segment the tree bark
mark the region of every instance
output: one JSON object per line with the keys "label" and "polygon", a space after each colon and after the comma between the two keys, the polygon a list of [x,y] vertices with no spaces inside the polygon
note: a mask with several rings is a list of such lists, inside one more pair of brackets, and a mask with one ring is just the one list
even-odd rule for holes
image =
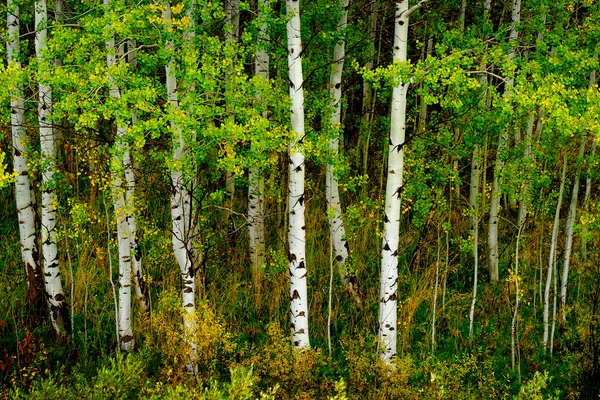
{"label": "tree bark", "polygon": [[[29,176],[27,148],[26,147],[27,139],[25,127],[25,102],[22,86],[19,82],[10,89],[11,103],[11,121],[13,152],[13,163],[16,174],[15,187],[15,193],[19,230],[22,260],[25,274],[26,294],[26,302],[33,309],[35,314],[40,317],[44,315],[46,306],[45,301],[44,281],[41,268],[36,240],[35,216],[34,209],[33,192]],[[20,18],[19,7],[11,0],[7,0],[7,7],[8,11],[7,18],[8,35],[7,42],[7,60],[9,65],[20,71],[21,65],[19,58],[20,32]]]}
{"label": "tree bark", "polygon": [[[403,186],[404,149],[405,142],[407,97],[409,82],[401,82],[393,88],[391,110],[391,120],[384,213],[384,228],[382,244],[382,251],[379,304],[379,324],[378,337],[383,348],[380,348],[380,357],[388,364],[394,364],[397,351],[397,322],[398,256],[401,198]],[[393,62],[407,62],[409,17],[411,13],[426,2],[422,0],[409,9],[409,0],[403,0],[396,3],[394,41]]]}
{"label": "tree bark", "polygon": [[553,271],[556,263],[556,252],[560,215],[560,211],[562,203],[565,181],[566,177],[567,157],[566,152],[563,158],[563,164],[559,192],[552,231],[552,235],[548,266],[544,296],[543,326],[544,324],[543,342],[544,350],[547,351],[549,336],[549,312],[550,290],[552,282]]}
{"label": "tree bark", "polygon": [[[265,236],[265,209],[264,180],[263,171],[251,166],[249,170],[248,209],[249,249],[250,253],[252,276],[258,302],[260,299],[260,288],[262,284],[263,277],[262,268],[265,264],[266,245]],[[258,47],[255,58],[255,75],[266,81],[269,79],[269,69],[270,59],[265,47],[268,38],[267,29],[267,21],[263,20],[260,27]],[[263,18],[265,12],[270,6],[270,0],[262,0],[259,4],[258,15],[259,20]],[[269,113],[265,110],[261,116],[266,119]],[[252,149],[256,149],[255,143],[251,143]],[[260,94],[257,95],[260,102]]]}
{"label": "tree bark", "polygon": [[[172,243],[175,257],[180,268],[183,314],[184,336],[189,345],[190,352],[187,356],[187,370],[191,373],[195,373],[195,358],[197,351],[197,345],[195,341],[194,334],[196,327],[195,296],[195,286],[192,251],[191,228],[192,217],[191,212],[192,198],[182,166],[184,157],[187,150],[187,145],[179,122],[172,114],[180,108],[177,89],[177,79],[174,72],[174,58],[172,53],[171,58],[166,66],[166,79],[167,95],[172,115],[171,117],[170,126],[173,137],[173,162],[174,166],[171,172],[172,190],[171,199]],[[163,17],[167,26],[171,27],[171,8],[169,3],[164,3]],[[166,41],[166,48],[171,54],[174,50],[174,44],[170,41]]]}
{"label": "tree bark", "polygon": [[46,67],[45,54],[47,47],[47,7],[46,0],[37,0],[35,4],[35,22],[36,30],[35,43],[36,55],[40,74],[39,83],[38,121],[40,133],[42,172],[42,200],[41,231],[42,248],[45,282],[45,286],[50,314],[50,318],[55,334],[62,339],[70,329],[67,303],[62,286],[57,246],[56,231],[56,208],[57,200],[54,176],[56,169],[57,150],[56,137],[51,119],[52,101],[52,91],[50,86],[44,82],[42,69]]}
{"label": "tree bark", "polygon": [[[328,220],[338,272],[342,281],[349,290],[354,294],[353,285],[348,278],[345,265],[348,254],[348,244],[345,238],[345,230],[343,221],[341,217],[341,205],[338,184],[334,171],[334,164],[330,161],[326,168],[326,194],[328,209]],[[341,114],[342,76],[345,57],[345,39],[341,39],[334,47],[333,64],[330,76],[330,103],[331,109],[330,122],[329,156],[334,161],[339,158],[339,136],[341,131],[340,118]],[[342,33],[346,30],[349,0],[340,0],[340,18],[337,30]]]}
{"label": "tree bark", "polygon": [[565,230],[565,244],[562,274],[561,279],[561,295],[560,300],[561,316],[563,321],[566,321],[566,312],[565,308],[567,299],[567,290],[568,276],[570,264],[570,260],[573,244],[573,230],[575,222],[577,209],[581,170],[580,166],[585,152],[585,144],[587,137],[586,133],[582,133],[580,141],[578,156],[576,164],[576,168],[568,214]]}
{"label": "tree bark", "polygon": [[[491,196],[489,224],[488,244],[489,254],[489,265],[490,281],[497,282],[499,278],[498,231],[501,192],[501,176],[505,162],[503,158],[503,154],[507,148],[509,138],[507,129],[502,129],[498,143]],[[509,39],[510,43],[514,46],[518,38],[518,31],[515,29],[520,22],[520,10],[521,0],[513,0],[512,15],[512,24]],[[506,79],[505,90],[505,96],[511,92],[514,82],[514,76],[511,76]],[[514,60],[516,53],[514,47],[512,47],[508,54],[510,61]]]}
{"label": "tree bark", "polygon": [[289,192],[288,201],[289,223],[288,236],[289,252],[290,290],[291,302],[290,306],[293,344],[298,349],[310,347],[308,319],[307,274],[305,239],[305,195],[304,191],[305,163],[302,142],[305,134],[304,125],[304,104],[302,62],[301,57],[302,52],[300,10],[298,0],[287,0],[286,5],[288,17],[288,21],[286,26],[288,47],[288,62],[290,86],[289,92],[291,100],[291,127],[292,131],[289,146]]}

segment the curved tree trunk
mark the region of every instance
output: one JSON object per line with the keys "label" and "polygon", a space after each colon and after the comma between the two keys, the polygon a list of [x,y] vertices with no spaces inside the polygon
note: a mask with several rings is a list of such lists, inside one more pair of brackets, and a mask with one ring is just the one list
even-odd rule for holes
{"label": "curved tree trunk", "polygon": [[[69,324],[68,308],[61,281],[56,236],[56,210],[57,198],[54,186],[54,174],[56,170],[57,149],[56,138],[51,119],[52,99],[52,92],[50,86],[43,82],[41,77],[39,84],[38,120],[40,133],[42,171],[42,204],[41,229],[42,251],[46,291],[50,313],[50,319],[55,333],[62,339],[70,329]],[[35,46],[40,72],[45,66],[45,54],[47,47],[47,6],[45,0],[35,1],[35,23],[36,29]]]}
{"label": "curved tree trunk", "polygon": [[288,47],[288,62],[290,86],[289,92],[291,100],[291,125],[292,131],[289,146],[289,190],[288,205],[289,219],[288,240],[289,246],[290,290],[291,302],[290,306],[292,330],[292,340],[296,348],[305,348],[310,346],[308,324],[307,271],[305,241],[305,195],[304,190],[305,162],[302,143],[305,134],[304,127],[304,108],[303,79],[301,55],[302,50],[301,35],[300,9],[298,0],[287,0],[286,5],[288,17],[288,21],[286,26]]}

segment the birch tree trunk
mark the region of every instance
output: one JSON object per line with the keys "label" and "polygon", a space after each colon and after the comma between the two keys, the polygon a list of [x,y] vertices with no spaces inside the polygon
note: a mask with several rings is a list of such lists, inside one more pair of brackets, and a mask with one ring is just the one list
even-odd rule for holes
{"label": "birch tree trunk", "polygon": [[[174,114],[179,108],[177,88],[177,81],[174,71],[174,59],[172,55],[166,67],[166,83],[168,100],[171,110],[170,128],[173,136],[173,168],[171,174],[172,185],[171,204],[172,232],[172,243],[176,260],[180,268],[182,293],[182,302],[184,313],[183,322],[185,340],[190,344],[190,353],[187,362],[187,371],[194,374],[195,370],[194,360],[197,352],[197,345],[193,336],[196,325],[195,300],[195,286],[193,265],[191,233],[194,229],[190,229],[191,219],[191,207],[192,203],[191,194],[187,186],[182,165],[187,146],[180,125]],[[171,8],[169,3],[164,3],[163,17],[167,26],[171,28]],[[166,50],[172,53],[174,45],[172,41],[166,41]]]}
{"label": "birch tree trunk", "polygon": [[62,339],[66,332],[70,330],[67,304],[61,282],[56,237],[56,209],[57,199],[54,187],[54,173],[56,172],[57,142],[51,119],[52,101],[52,92],[50,86],[44,82],[45,54],[47,47],[47,7],[46,0],[37,0],[35,4],[35,21],[36,31],[35,42],[36,56],[38,60],[39,97],[38,108],[38,119],[40,134],[42,173],[42,204],[41,227],[42,252],[43,260],[46,292],[50,314],[50,318],[54,331]]}
{"label": "birch tree trunk", "polygon": [[[261,171],[257,168],[249,168],[248,210],[249,247],[253,280],[258,300],[260,296],[259,290],[262,283],[262,267],[265,263],[265,253],[266,249],[264,220],[265,218],[264,209],[265,205],[264,186],[264,177]],[[267,22],[264,18],[264,14],[270,5],[270,0],[262,0],[259,4],[258,15],[259,20],[264,19],[260,26],[258,47],[255,59],[255,74],[266,81],[269,79],[269,66],[270,60],[269,55],[264,47],[268,39],[267,30]],[[266,109],[261,116],[266,119],[268,116]],[[251,143],[252,148],[255,149],[255,145]]]}
{"label": "birch tree trunk", "polygon": [[[10,93],[11,121],[13,152],[13,163],[16,174],[15,187],[15,192],[22,260],[25,274],[26,294],[26,303],[33,308],[36,314],[41,316],[45,313],[44,284],[36,240],[35,217],[34,209],[33,192],[29,176],[27,151],[26,146],[27,140],[25,126],[25,102],[21,83],[12,86]],[[11,0],[7,0],[7,25],[8,29],[7,48],[7,60],[9,65],[20,71],[21,65],[19,58],[20,30],[20,20],[19,7]]]}
{"label": "birch tree trunk", "polygon": [[567,297],[567,291],[568,275],[573,244],[573,228],[575,223],[580,181],[580,176],[581,170],[580,166],[585,152],[585,144],[587,137],[586,133],[582,133],[576,165],[576,170],[574,178],[572,191],[565,231],[565,245],[562,274],[561,279],[561,291],[560,304],[562,320],[566,322],[566,311],[565,309]]}
{"label": "birch tree trunk", "polygon": [[478,284],[478,269],[479,265],[478,244],[478,235],[479,231],[478,226],[478,199],[479,193],[480,171],[479,160],[480,162],[480,153],[479,146],[475,144],[473,152],[471,168],[471,176],[469,200],[470,210],[470,221],[471,225],[470,230],[470,235],[473,241],[472,246],[473,246],[472,253],[474,262],[473,279],[473,293],[469,317],[469,339],[472,339],[473,335],[473,331],[474,317],[477,298]]}
{"label": "birch tree trunk", "polygon": [[[124,154],[123,161],[123,166],[127,185],[125,195],[126,201],[131,211],[128,217],[128,224],[130,239],[132,277],[134,285],[135,295],[141,310],[146,313],[150,311],[148,287],[144,278],[142,264],[142,254],[138,239],[136,219],[135,197],[136,187],[134,168],[134,161],[129,150]],[[125,49],[127,55],[126,60],[132,68],[136,68],[137,64],[137,51],[135,50],[136,42],[130,39],[125,42],[127,46]],[[135,109],[131,113],[131,122],[133,126],[137,123],[137,115]]]}
{"label": "birch tree trunk", "polygon": [[[508,146],[508,129],[503,129],[500,135],[498,143],[491,196],[489,224],[488,244],[489,254],[489,265],[490,281],[495,282],[499,281],[498,258],[498,225],[499,219],[500,199],[502,195],[500,184],[501,184],[501,176],[505,162],[503,158],[503,154]],[[521,0],[513,0],[512,15],[512,24],[509,39],[512,45],[518,40],[518,31],[515,29],[520,22],[520,10]],[[511,76],[506,79],[505,91],[505,95],[511,92],[515,77]],[[510,60],[514,60],[516,54],[513,46],[507,55]]]}
{"label": "birch tree trunk", "polygon": [[[387,364],[393,364],[397,353],[397,323],[398,253],[401,195],[402,196],[407,96],[409,82],[401,82],[393,88],[391,110],[391,120],[384,213],[384,225],[380,282],[379,313],[378,321],[379,325],[378,335],[380,342],[383,347],[380,351],[380,356]],[[410,14],[424,4],[427,0],[423,0],[409,9],[409,0],[403,0],[396,3],[394,39],[393,62],[407,62],[408,34],[409,20]]]}
{"label": "birch tree trunk", "polygon": [[[226,28],[225,37],[227,42],[231,44],[237,43],[239,36],[239,6],[240,0],[225,0],[225,16]],[[233,211],[233,204],[235,192],[235,180],[232,171],[226,171],[226,182],[225,186],[226,202],[224,220],[230,224],[229,228],[230,232],[235,229],[233,225],[234,220],[231,220],[231,211]],[[231,77],[234,71],[235,57],[233,57],[225,78],[227,85],[226,91],[233,92],[231,81]],[[229,103],[227,106],[227,120],[230,125],[235,123],[233,107]],[[233,150],[226,145],[226,153],[229,153]]]}
{"label": "birch tree trunk", "polygon": [[[341,205],[337,179],[334,172],[334,166],[330,161],[326,168],[326,191],[329,225],[337,267],[340,277],[348,289],[353,293],[353,284],[348,280],[345,264],[348,254],[348,244],[345,238],[345,230],[343,221],[341,217]],[[333,161],[339,158],[339,137],[341,129],[340,121],[341,111],[341,97],[342,93],[341,86],[342,76],[345,57],[345,39],[341,39],[334,47],[333,64],[330,76],[330,99],[331,105],[330,126],[329,155]],[[346,30],[349,0],[340,0],[340,18],[337,30],[342,33]]]}
{"label": "birch tree trunk", "polygon": [[291,134],[289,146],[289,196],[288,201],[289,223],[288,233],[290,272],[290,293],[291,299],[290,310],[291,314],[292,338],[295,347],[301,349],[310,346],[309,338],[307,284],[307,273],[305,241],[305,195],[304,190],[305,162],[302,143],[305,134],[304,125],[304,108],[303,79],[301,55],[302,51],[300,11],[298,0],[286,0],[286,6],[288,17],[288,21],[286,26],[288,47],[288,62],[290,86],[291,110]]}
{"label": "birch tree trunk", "polygon": [[567,157],[566,152],[563,159],[563,164],[559,192],[553,226],[551,243],[544,295],[543,326],[544,324],[543,342],[544,350],[547,351],[549,336],[549,312],[550,290],[552,282],[553,271],[556,263],[556,252],[558,232],[559,226],[560,212],[562,201],[566,176]]}

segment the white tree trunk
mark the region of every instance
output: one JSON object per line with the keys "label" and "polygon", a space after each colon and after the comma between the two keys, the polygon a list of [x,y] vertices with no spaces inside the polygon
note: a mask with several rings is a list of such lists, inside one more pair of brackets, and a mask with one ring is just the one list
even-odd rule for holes
{"label": "white tree trunk", "polygon": [[291,302],[290,306],[293,344],[297,348],[305,348],[310,346],[308,319],[307,274],[305,239],[305,195],[304,190],[305,162],[302,143],[305,134],[304,125],[304,108],[303,79],[301,55],[302,50],[301,35],[300,9],[298,0],[286,0],[288,20],[286,27],[288,47],[288,60],[290,87],[289,92],[291,100],[291,127],[292,131],[289,146],[289,193],[288,202],[289,224],[288,234],[290,271],[290,288]]}
{"label": "white tree trunk", "polygon": [[470,235],[473,241],[472,245],[473,247],[472,251],[474,263],[473,282],[473,292],[469,318],[469,339],[472,339],[473,335],[473,329],[475,309],[477,299],[478,283],[478,268],[479,264],[478,247],[478,235],[479,231],[478,226],[478,222],[479,218],[478,213],[478,203],[480,175],[480,168],[479,164],[480,158],[480,154],[479,145],[474,146],[471,170],[471,176],[469,202],[470,208],[470,221],[471,225],[470,230]]}
{"label": "white tree trunk", "polygon": [[[264,206],[265,199],[264,192],[264,177],[261,171],[257,168],[249,168],[249,175],[248,202],[248,214],[249,246],[253,281],[257,292],[257,299],[260,295],[258,291],[262,282],[262,267],[265,263],[266,241],[265,243]],[[265,19],[260,26],[258,49],[255,58],[255,74],[265,81],[269,79],[269,56],[264,46],[268,40],[267,29],[267,22]],[[261,0],[259,5],[258,16],[259,19],[263,18],[263,15],[270,5],[270,0]],[[267,118],[267,111],[263,111],[263,118]],[[252,148],[255,149],[254,143],[251,143]]]}
{"label": "white tree trunk", "polygon": [[[146,313],[150,311],[148,287],[144,278],[142,266],[142,255],[138,240],[134,200],[135,194],[135,179],[132,156],[128,150],[123,157],[123,164],[127,186],[126,195],[127,204],[131,206],[132,211],[128,219],[128,224],[131,254],[132,258],[131,260],[132,276],[134,283],[135,294],[141,310]],[[132,124],[135,125],[137,118],[135,111],[132,111]]]}
{"label": "white tree trunk", "polygon": [[544,350],[547,351],[549,336],[549,312],[550,290],[552,282],[553,271],[556,263],[556,251],[559,225],[560,213],[566,176],[567,158],[565,153],[563,160],[563,164],[559,192],[552,231],[552,235],[547,274],[544,295],[543,326],[544,324],[543,342]]}
{"label": "white tree trunk", "polygon": [[[136,189],[134,169],[134,161],[131,156],[131,152],[127,152],[123,158],[123,164],[127,186],[126,195],[127,204],[131,206],[131,213],[128,219],[129,227],[131,255],[132,255],[132,276],[136,297],[141,310],[146,313],[150,311],[149,297],[148,288],[143,274],[142,261],[142,254],[138,239],[135,206],[135,195]],[[126,60],[132,68],[137,68],[137,52],[135,49],[136,41],[130,39],[126,41],[127,45],[126,51],[127,55]],[[133,127],[137,122],[137,115],[134,108],[131,113],[131,123]]]}
{"label": "white tree trunk", "polygon": [[[498,143],[491,196],[488,240],[490,281],[495,282],[499,281],[498,258],[498,228],[501,192],[501,176],[505,162],[502,155],[508,146],[508,133],[507,129],[503,129],[500,135]],[[516,28],[520,21],[520,10],[521,0],[513,0],[512,15],[512,24],[509,37],[509,41],[514,45],[518,38],[518,32]],[[514,75],[506,78],[505,95],[511,93],[514,80]],[[511,61],[515,58],[515,51],[513,46],[507,55]]]}
{"label": "white tree trunk", "polygon": [[[21,84],[17,84],[10,89],[11,103],[11,120],[13,151],[13,163],[16,174],[15,187],[15,192],[19,229],[22,261],[24,266],[27,304],[34,307],[35,311],[41,315],[45,308],[44,284],[37,246],[36,237],[33,193],[29,177],[28,158],[26,148],[25,111],[25,101]],[[7,0],[7,7],[8,11],[7,18],[8,33],[7,44],[7,60],[9,64],[21,71],[21,64],[18,57],[20,40],[20,20],[19,7],[11,0]]]}
{"label": "white tree trunk", "polygon": [[[44,268],[45,286],[50,312],[50,318],[54,331],[59,337],[63,337],[68,328],[69,322],[67,305],[61,282],[56,237],[56,209],[57,199],[54,187],[54,174],[56,170],[57,147],[56,138],[51,119],[52,99],[52,92],[50,86],[43,82],[43,77],[39,84],[38,119],[40,134],[42,170],[42,207],[41,226],[42,252]],[[35,21],[36,31],[35,44],[36,54],[40,69],[44,68],[45,62],[44,58],[47,47],[47,6],[45,0],[35,1]]]}
{"label": "white tree trunk", "polygon": [[[338,271],[342,280],[349,289],[353,290],[352,284],[347,277],[345,263],[348,256],[348,246],[345,236],[345,230],[343,221],[341,217],[341,205],[337,180],[334,170],[334,166],[330,161],[326,168],[326,196],[327,200],[330,235],[333,240],[333,247]],[[329,155],[332,160],[337,160],[339,156],[339,137],[341,130],[340,120],[341,114],[342,76],[345,57],[345,38],[336,43],[334,49],[332,70],[330,76],[330,102],[331,107],[330,124]],[[349,0],[340,0],[340,18],[337,30],[341,32],[346,31]]]}
{"label": "white tree trunk", "polygon": [[[381,345],[380,356],[387,364],[393,364],[397,353],[397,324],[398,252],[401,199],[403,182],[404,150],[405,140],[407,95],[409,82],[401,82],[393,88],[391,110],[391,120],[384,213],[384,225],[380,282],[379,313],[378,321],[379,325],[378,335]],[[403,0],[396,3],[393,58],[393,62],[407,62],[409,16],[412,12],[426,2],[422,0],[409,10],[409,0]]]}
{"label": "white tree trunk", "polygon": [[[183,321],[184,325],[184,335],[190,346],[190,352],[187,366],[188,372],[193,373],[195,369],[194,360],[197,350],[197,346],[193,337],[196,324],[195,301],[195,286],[193,264],[191,232],[190,226],[191,222],[191,208],[192,200],[182,168],[182,163],[187,146],[180,126],[176,118],[171,118],[171,129],[173,136],[173,161],[174,165],[171,175],[172,185],[171,206],[172,228],[172,243],[176,259],[180,268],[182,292],[182,303],[184,311]],[[166,82],[168,99],[172,113],[179,109],[177,89],[177,81],[173,71],[174,61],[172,57],[166,67]],[[169,3],[165,3],[163,17],[167,25],[171,27],[171,9]],[[173,52],[173,43],[169,41],[165,44],[168,51]]]}
{"label": "white tree trunk", "polygon": [[[131,320],[131,283],[132,269],[131,236],[129,219],[133,219],[131,211],[133,205],[128,202],[126,197],[134,188],[128,180],[133,177],[126,178],[125,189],[123,185],[123,169],[126,175],[133,174],[128,145],[124,139],[128,128],[126,122],[117,120],[117,134],[113,150],[111,170],[113,204],[117,226],[117,231],[119,263],[118,329],[120,350],[126,352],[133,352],[135,345]],[[111,71],[116,65],[117,50],[115,44],[114,34],[105,43],[107,52],[106,59],[109,83],[109,96],[118,101],[121,97],[120,90],[114,81]],[[110,0],[104,0],[105,13],[110,13]]]}
{"label": "white tree trunk", "polygon": [[573,185],[567,220],[566,222],[565,233],[566,242],[564,252],[563,267],[561,279],[561,293],[560,301],[561,313],[563,321],[566,321],[566,311],[565,309],[567,297],[567,291],[568,275],[573,244],[573,228],[575,223],[580,181],[580,163],[582,162],[585,150],[585,144],[587,137],[586,133],[582,133],[576,165],[576,170]]}

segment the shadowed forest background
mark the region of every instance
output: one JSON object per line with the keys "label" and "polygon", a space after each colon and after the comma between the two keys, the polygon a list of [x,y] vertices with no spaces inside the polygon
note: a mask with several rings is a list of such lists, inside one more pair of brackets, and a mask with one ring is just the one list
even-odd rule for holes
{"label": "shadowed forest background", "polygon": [[3,16],[0,80],[0,389],[3,398],[137,398],[268,399],[543,398],[592,399],[600,395],[600,201],[596,145],[600,132],[600,97],[596,75],[599,67],[600,5],[596,0],[361,1],[291,0],[189,0],[174,2],[8,0],[0,5]]}

